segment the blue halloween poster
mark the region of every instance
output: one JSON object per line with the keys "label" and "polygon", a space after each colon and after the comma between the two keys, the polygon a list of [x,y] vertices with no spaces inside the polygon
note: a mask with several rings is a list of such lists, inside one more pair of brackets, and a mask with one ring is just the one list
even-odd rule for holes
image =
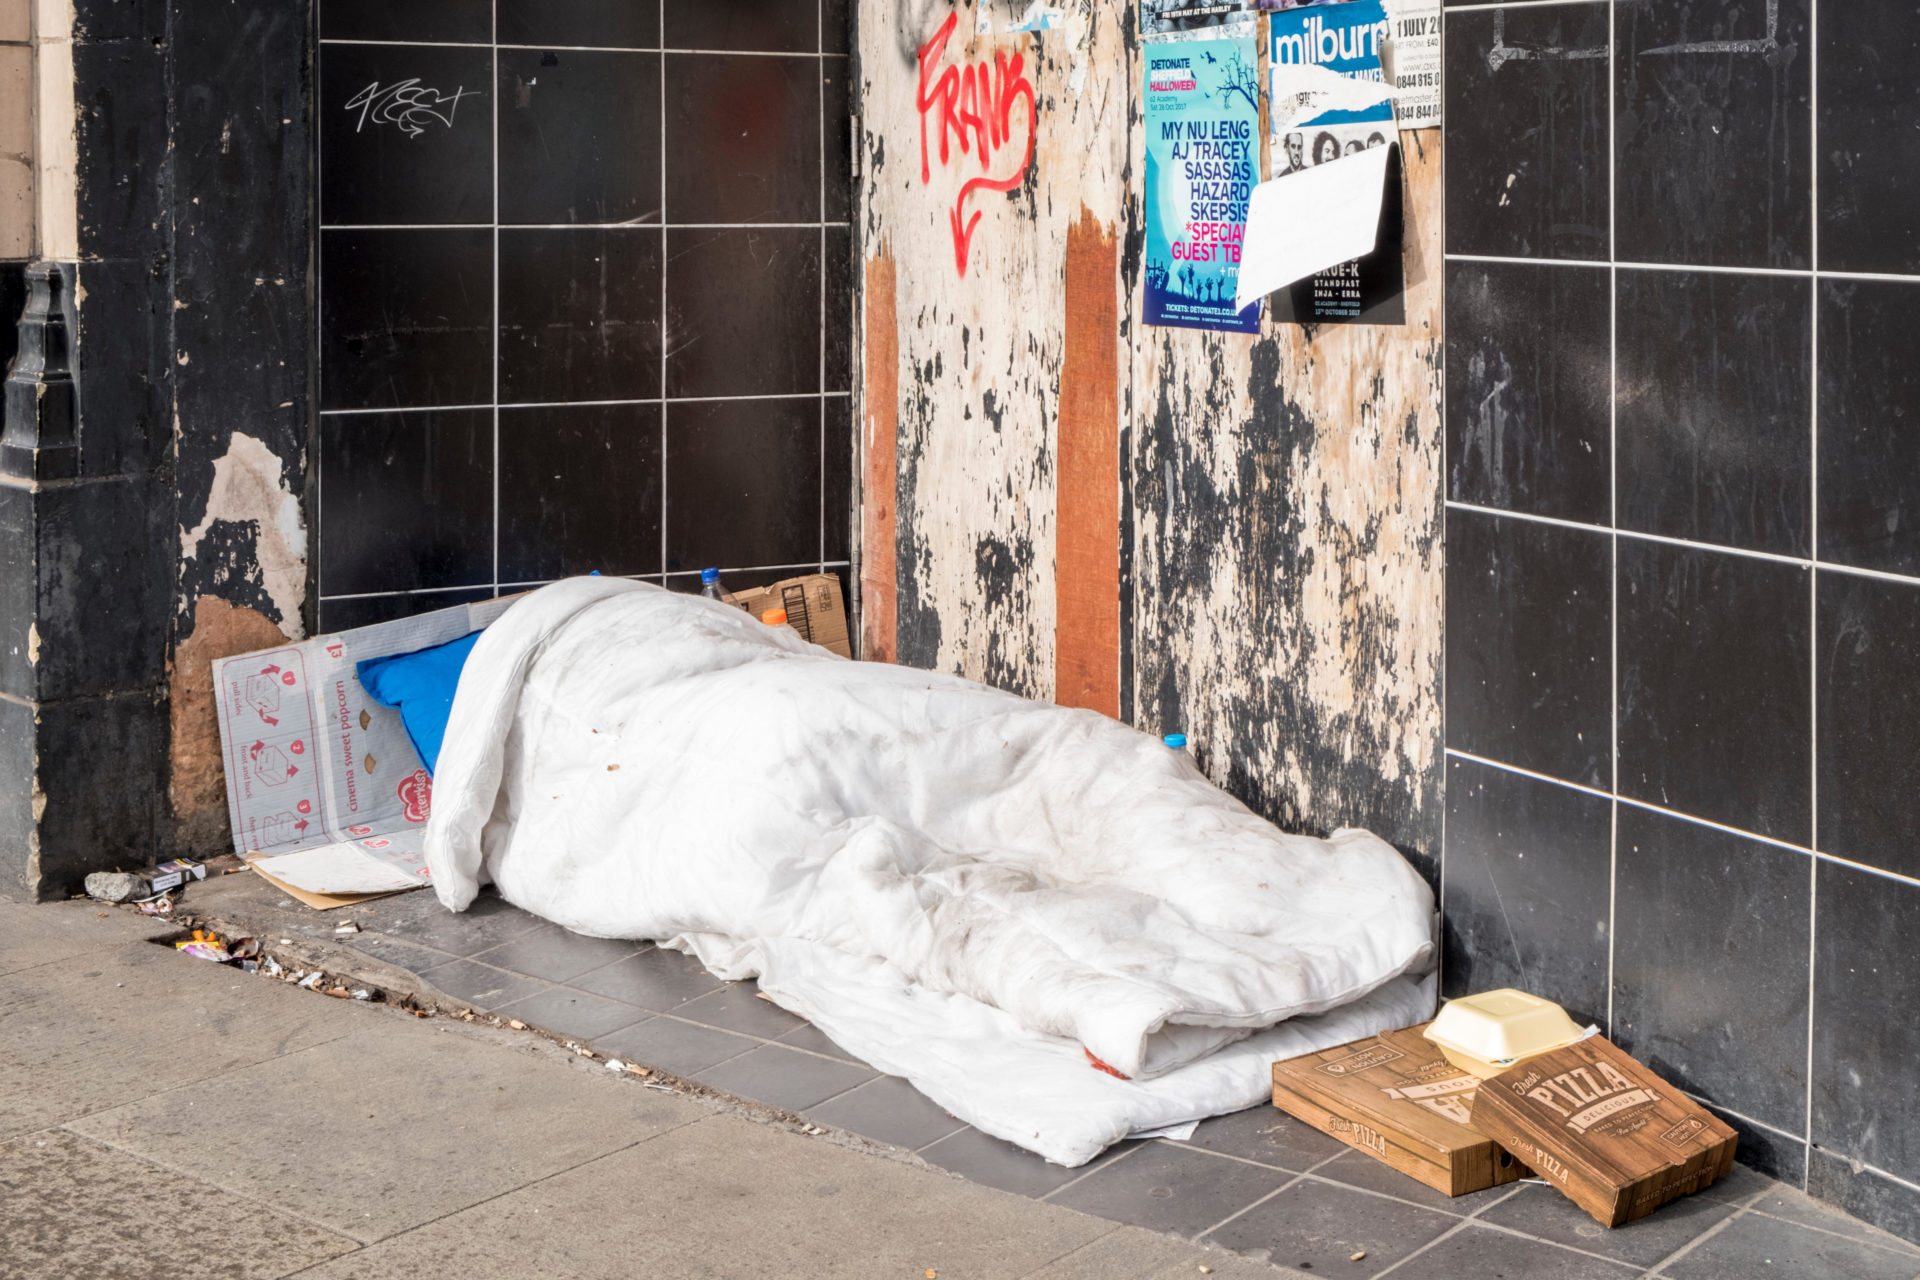
{"label": "blue halloween poster", "polygon": [[1259,166],[1259,108],[1258,55],[1254,25],[1245,22],[1207,37],[1158,41],[1144,45],[1146,145],[1145,184],[1146,260],[1145,323],[1255,334],[1259,329],[1260,303],[1236,310],[1234,303],[1247,210]]}

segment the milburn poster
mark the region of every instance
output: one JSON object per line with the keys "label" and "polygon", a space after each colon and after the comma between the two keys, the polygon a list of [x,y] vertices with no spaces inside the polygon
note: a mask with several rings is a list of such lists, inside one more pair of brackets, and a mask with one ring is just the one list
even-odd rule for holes
{"label": "milburn poster", "polygon": [[1164,39],[1145,44],[1146,200],[1145,323],[1255,334],[1259,329],[1260,303],[1236,311],[1234,302],[1248,203],[1259,172],[1259,96],[1256,27],[1244,22],[1210,32],[1211,38]]}
{"label": "milburn poster", "polygon": [[[1397,146],[1398,130],[1391,96],[1357,110],[1308,110],[1290,119],[1281,108],[1303,65],[1386,87],[1382,56],[1391,28],[1382,0],[1350,0],[1344,3],[1288,9],[1269,15],[1269,75],[1274,114],[1271,121],[1271,173],[1277,178],[1366,149]],[[1374,252],[1298,282],[1273,296],[1272,317],[1276,322],[1394,324],[1405,323],[1401,170],[1396,153],[1387,164],[1387,189]]]}

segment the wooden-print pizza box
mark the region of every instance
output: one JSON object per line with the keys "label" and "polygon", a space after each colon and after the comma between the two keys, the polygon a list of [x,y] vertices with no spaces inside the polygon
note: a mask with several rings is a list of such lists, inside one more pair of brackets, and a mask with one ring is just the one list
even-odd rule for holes
{"label": "wooden-print pizza box", "polygon": [[1731,1128],[1600,1036],[1529,1059],[1484,1083],[1470,1112],[1475,1126],[1503,1144],[1602,1224],[1615,1227],[1644,1216],[1663,1204],[1706,1187],[1730,1170],[1738,1137]]}
{"label": "wooden-print pizza box", "polygon": [[1446,1195],[1457,1196],[1517,1180],[1528,1173],[1523,1164],[1470,1124],[1470,1108],[1481,1081],[1447,1062],[1438,1048],[1423,1037],[1424,1023],[1274,1064],[1274,1104],[1294,1117]]}

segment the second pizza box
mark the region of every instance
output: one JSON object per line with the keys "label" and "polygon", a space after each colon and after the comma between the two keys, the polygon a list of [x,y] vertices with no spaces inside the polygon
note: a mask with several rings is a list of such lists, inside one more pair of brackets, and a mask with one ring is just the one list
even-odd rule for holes
{"label": "second pizza box", "polygon": [[1738,1140],[1734,1130],[1605,1039],[1595,1036],[1529,1059],[1483,1083],[1471,1110],[1474,1123],[1524,1157],[1541,1175],[1604,1225],[1615,1226],[1640,1218],[1667,1202],[1705,1188],[1730,1170]]}
{"label": "second pizza box", "polygon": [[1452,1065],[1422,1034],[1424,1025],[1391,1031],[1313,1054],[1274,1063],[1274,1104],[1292,1116],[1447,1195],[1457,1196],[1514,1181],[1529,1174],[1524,1165],[1470,1123],[1471,1109],[1482,1081]]}

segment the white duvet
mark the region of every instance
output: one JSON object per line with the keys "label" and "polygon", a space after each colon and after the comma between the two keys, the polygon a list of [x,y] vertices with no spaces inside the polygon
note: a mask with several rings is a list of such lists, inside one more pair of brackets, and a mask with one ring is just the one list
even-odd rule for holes
{"label": "white duvet", "polygon": [[727,606],[623,580],[588,578],[553,584],[512,607],[481,636],[462,674],[435,780],[426,852],[440,899],[461,911],[489,879],[509,901],[583,934],[656,940],[691,952],[722,978],[747,979],[880,1070],[903,1076],[960,1118],[1066,1165],[1079,1165],[1124,1135],[1251,1105],[1268,1095],[1270,1062],[1430,1016],[1432,899],[1426,884],[1390,846],[1361,830],[1322,839],[1285,835],[1205,780],[1186,755],[1094,712],[1063,709],[918,669],[845,661]]}

